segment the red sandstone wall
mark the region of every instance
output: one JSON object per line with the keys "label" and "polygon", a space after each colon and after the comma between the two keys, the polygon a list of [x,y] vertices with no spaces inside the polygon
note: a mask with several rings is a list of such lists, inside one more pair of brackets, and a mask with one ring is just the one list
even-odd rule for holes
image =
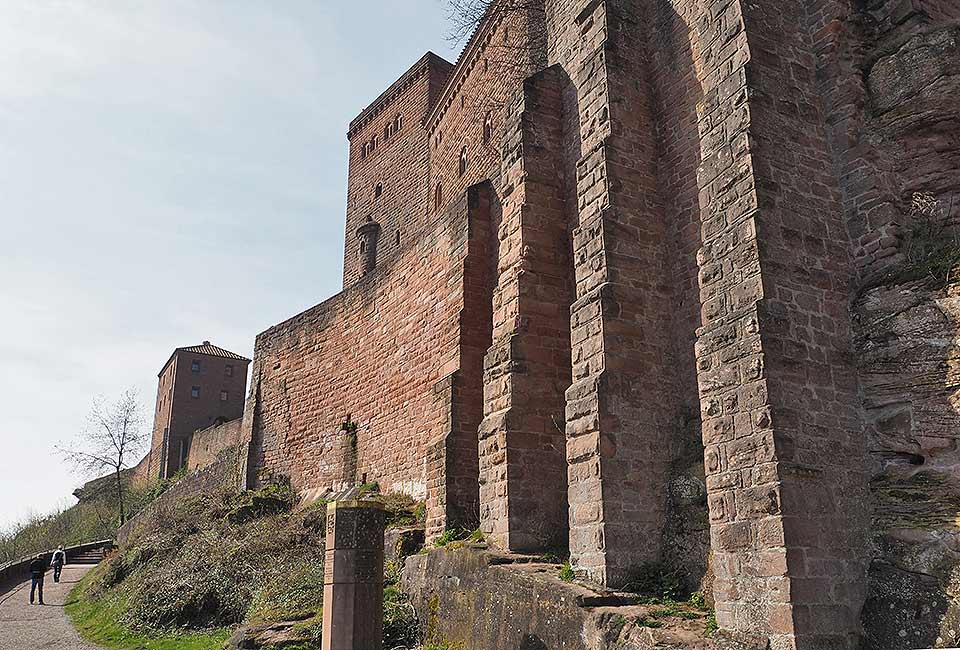
{"label": "red sandstone wall", "polygon": [[224,450],[235,448],[241,443],[241,429],[242,419],[238,418],[228,422],[197,431],[190,436],[189,451],[186,464],[187,471],[194,471],[210,465],[217,461]]}
{"label": "red sandstone wall", "polygon": [[[467,46],[452,72],[448,85],[429,114],[427,126],[430,143],[430,213],[443,211],[450,202],[458,199],[469,186],[498,175],[501,154],[504,106],[510,96],[518,91],[523,80],[536,69],[536,51],[526,45],[532,31],[536,29],[536,13],[532,16],[525,11],[498,11],[489,25],[484,25]],[[465,173],[460,174],[460,155],[465,147],[467,156]],[[489,142],[484,143],[484,123],[489,118],[491,125]],[[436,201],[437,184],[442,184],[442,199],[439,206]]]}
{"label": "red sandstone wall", "polygon": [[[395,83],[351,124],[348,136],[350,141],[347,216],[346,221],[344,259],[344,286],[348,287],[357,280],[362,272],[360,246],[356,231],[369,217],[381,225],[377,243],[377,263],[382,263],[394,256],[409,242],[416,241],[422,230],[429,227],[433,212],[427,211],[429,189],[425,183],[429,166],[428,136],[421,123],[432,100],[437,94],[450,69],[450,64],[429,52]],[[402,117],[402,125],[399,131],[385,138],[384,128],[398,116]],[[375,138],[379,141],[378,147],[365,156],[361,155],[364,146]],[[375,191],[378,184],[382,187],[382,195],[376,198]]]}
{"label": "red sandstone wall", "polygon": [[[436,221],[433,228],[341,294],[257,336],[252,385],[243,428],[253,441],[252,474],[264,469],[289,475],[296,489],[302,492],[340,487],[360,480],[377,481],[383,490],[403,491],[421,499],[426,496],[427,450],[431,443],[442,438],[448,430],[451,376],[460,368],[459,343],[460,314],[463,307],[463,266],[469,234],[465,199]],[[355,449],[341,427],[349,414],[358,425]]]}

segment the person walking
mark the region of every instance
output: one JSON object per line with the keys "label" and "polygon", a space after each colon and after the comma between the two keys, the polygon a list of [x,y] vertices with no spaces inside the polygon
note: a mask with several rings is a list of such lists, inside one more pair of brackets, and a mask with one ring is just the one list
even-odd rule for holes
{"label": "person walking", "polygon": [[31,581],[30,604],[34,604],[35,596],[35,592],[38,597],[39,605],[44,605],[43,598],[44,575],[47,569],[47,564],[42,554],[38,554],[34,560],[30,563],[29,568],[31,576]]}
{"label": "person walking", "polygon": [[66,562],[66,557],[63,545],[60,545],[53,554],[51,562],[53,571],[54,582],[59,584],[62,570]]}

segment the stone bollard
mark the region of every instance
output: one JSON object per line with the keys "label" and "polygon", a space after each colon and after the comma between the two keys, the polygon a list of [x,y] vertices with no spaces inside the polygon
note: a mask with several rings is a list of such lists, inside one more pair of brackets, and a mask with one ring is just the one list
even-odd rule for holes
{"label": "stone bollard", "polygon": [[385,511],[381,503],[368,501],[341,501],[328,503],[327,510],[322,641],[322,650],[382,650],[384,546]]}

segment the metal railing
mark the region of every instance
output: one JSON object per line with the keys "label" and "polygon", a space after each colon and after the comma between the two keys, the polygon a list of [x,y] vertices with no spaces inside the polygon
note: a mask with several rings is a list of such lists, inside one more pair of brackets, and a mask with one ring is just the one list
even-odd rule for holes
{"label": "metal railing", "polygon": [[[43,553],[37,554],[0,566],[0,595],[14,586],[27,579],[28,575],[29,564],[40,554],[48,564],[54,552],[50,550]],[[68,564],[71,558],[92,551],[109,551],[116,547],[113,540],[101,540],[64,548]]]}

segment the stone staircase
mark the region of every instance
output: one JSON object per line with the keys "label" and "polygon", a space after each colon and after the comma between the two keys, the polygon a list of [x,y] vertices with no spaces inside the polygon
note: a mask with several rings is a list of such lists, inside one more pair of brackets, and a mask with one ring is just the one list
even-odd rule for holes
{"label": "stone staircase", "polygon": [[67,557],[67,564],[93,565],[97,564],[103,560],[105,556],[105,552],[104,547],[73,552],[68,552]]}

